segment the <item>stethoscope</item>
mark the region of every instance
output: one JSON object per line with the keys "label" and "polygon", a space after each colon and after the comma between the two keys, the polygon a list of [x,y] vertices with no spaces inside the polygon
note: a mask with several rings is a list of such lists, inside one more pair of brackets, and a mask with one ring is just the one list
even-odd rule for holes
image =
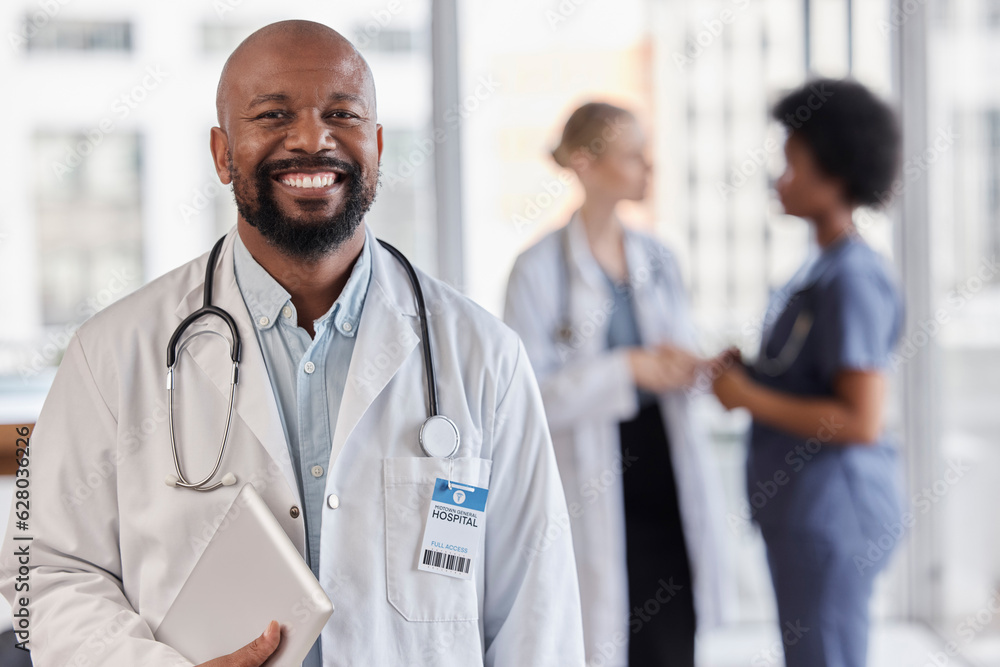
{"label": "stethoscope", "polygon": [[[557,342],[567,346],[571,345],[575,335],[570,310],[572,275],[572,258],[570,231],[570,225],[566,224],[560,232],[560,247],[564,289],[559,290],[559,307],[560,317],[553,336]],[[654,281],[661,279],[662,265],[655,265],[650,268],[651,277]]]}
{"label": "stethoscope", "polygon": [[560,317],[555,333],[555,339],[566,346],[571,343],[574,334],[570,311],[570,291],[572,283],[572,275],[570,253],[570,246],[569,225],[566,225],[561,235],[560,244],[563,274],[564,289],[559,290],[560,305],[559,303]]}
{"label": "stethoscope", "polygon": [[[798,358],[802,351],[813,326],[815,318],[812,306],[808,298],[809,294],[829,269],[832,264],[833,249],[828,251],[813,264],[802,268],[806,275],[805,284],[799,287],[791,296],[784,300],[783,313],[797,300],[801,299],[804,303],[792,325],[788,338],[774,356],[767,354],[767,345],[780,316],[776,316],[772,324],[764,327],[759,356],[753,366],[754,370],[770,377],[777,377],[787,372]],[[793,278],[790,282],[794,284],[797,278]]]}
{"label": "stethoscope", "polygon": [[[754,364],[754,370],[771,377],[776,377],[786,373],[798,358],[812,329],[814,318],[810,305],[804,305],[802,309],[797,315],[788,338],[774,357],[769,356],[767,352],[767,335],[763,340],[758,358]],[[797,298],[804,297],[811,287],[795,292],[786,306]]]}
{"label": "stethoscope", "polygon": [[[230,436],[236,389],[239,379],[239,364],[241,352],[241,338],[234,319],[227,311],[212,304],[214,274],[225,237],[215,244],[208,258],[204,289],[203,306],[186,317],[174,331],[168,343],[167,356],[168,431],[176,474],[168,474],[164,482],[169,486],[209,492],[221,486],[229,486],[236,483],[237,477],[229,471],[213,484],[208,483],[218,475]],[[232,362],[226,426],[221,446],[212,471],[203,479],[197,482],[188,481],[182,470],[175,437],[173,415],[173,394],[175,387],[175,372],[183,349],[196,337],[203,334],[214,334],[226,340],[223,334],[210,330],[199,331],[189,336],[178,346],[178,341],[186,329],[194,322],[208,315],[219,317],[226,323],[231,335],[229,342]],[[424,298],[417,274],[409,260],[397,249],[380,239],[379,243],[400,262],[408,276],[417,305],[422,342],[422,350],[428,393],[428,416],[419,430],[419,444],[425,455],[431,457],[453,459],[460,446],[460,435],[456,423],[440,413],[434,365]]]}

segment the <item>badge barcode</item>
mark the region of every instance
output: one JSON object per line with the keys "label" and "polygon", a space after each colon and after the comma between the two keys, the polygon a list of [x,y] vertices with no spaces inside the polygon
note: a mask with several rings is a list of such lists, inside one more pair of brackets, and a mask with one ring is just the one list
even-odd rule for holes
{"label": "badge barcode", "polygon": [[425,565],[465,574],[469,574],[471,563],[471,559],[435,550],[425,549],[423,556],[423,564]]}

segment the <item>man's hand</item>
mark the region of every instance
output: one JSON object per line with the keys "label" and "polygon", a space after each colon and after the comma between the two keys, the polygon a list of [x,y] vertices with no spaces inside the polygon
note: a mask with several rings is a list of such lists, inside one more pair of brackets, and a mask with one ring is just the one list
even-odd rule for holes
{"label": "man's hand", "polygon": [[276,650],[280,641],[280,627],[277,621],[272,620],[262,635],[231,654],[217,658],[201,664],[197,667],[260,667]]}
{"label": "man's hand", "polygon": [[693,383],[699,360],[695,356],[680,348],[670,345],[665,344],[650,348],[632,348],[629,352],[630,365],[635,383],[638,388],[654,393],[660,393],[685,387]]}

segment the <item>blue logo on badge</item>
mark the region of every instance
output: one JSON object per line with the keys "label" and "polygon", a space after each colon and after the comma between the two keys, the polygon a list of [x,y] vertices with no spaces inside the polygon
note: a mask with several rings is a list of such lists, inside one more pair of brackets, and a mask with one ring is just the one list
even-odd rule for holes
{"label": "blue logo on badge", "polygon": [[461,484],[454,482],[449,483],[447,479],[437,478],[434,489],[432,500],[436,502],[443,503],[469,510],[484,512],[489,490],[466,484]]}

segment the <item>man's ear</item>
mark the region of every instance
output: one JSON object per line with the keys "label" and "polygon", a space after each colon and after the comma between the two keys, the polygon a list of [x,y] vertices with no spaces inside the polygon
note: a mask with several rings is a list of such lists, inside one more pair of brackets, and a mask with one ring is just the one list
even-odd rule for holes
{"label": "man's ear", "polygon": [[219,127],[212,127],[210,134],[210,148],[217,174],[221,182],[225,185],[231,184],[232,179],[232,175],[229,168],[229,147],[228,138],[224,131]]}
{"label": "man's ear", "polygon": [[381,165],[381,158],[383,151],[383,126],[380,124],[376,124],[377,147],[378,153],[378,161]]}

